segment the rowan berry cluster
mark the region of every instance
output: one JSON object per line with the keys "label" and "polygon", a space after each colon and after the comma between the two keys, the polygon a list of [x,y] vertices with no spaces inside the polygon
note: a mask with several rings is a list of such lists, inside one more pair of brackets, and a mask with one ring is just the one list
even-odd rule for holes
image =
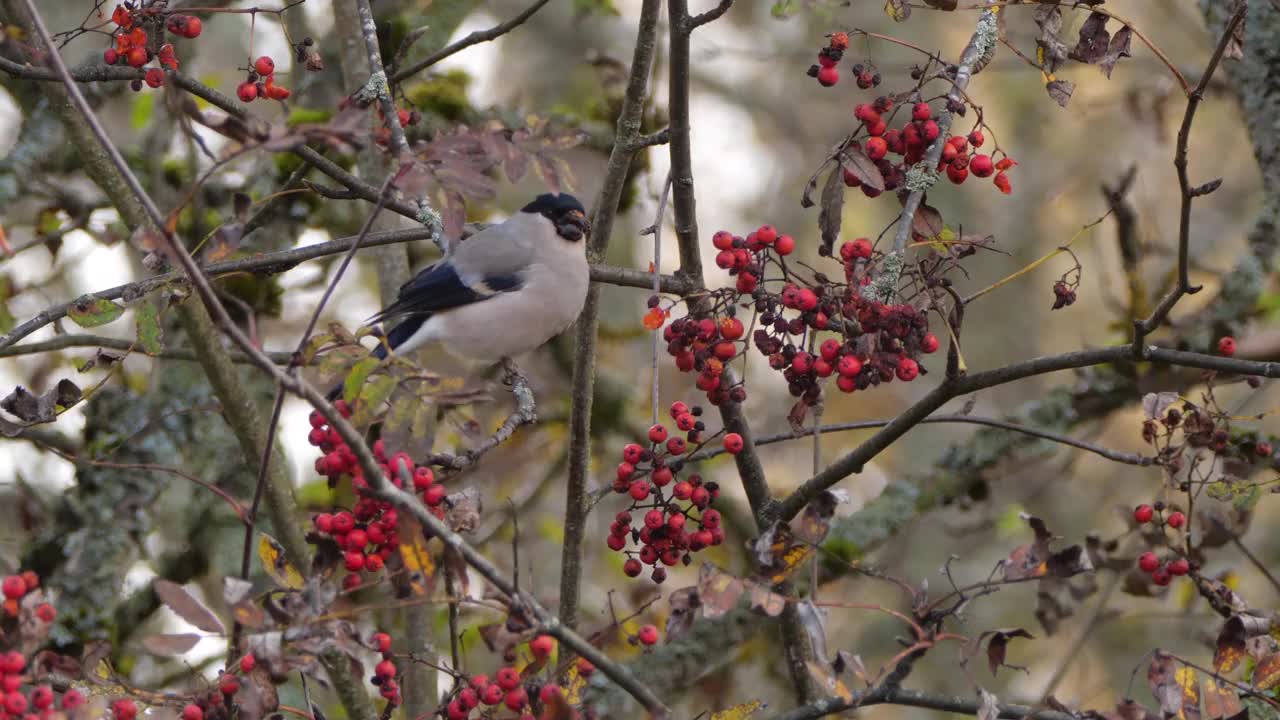
{"label": "rowan berry cluster", "polygon": [[[808,69],[807,74],[817,80],[824,88],[836,85],[840,78],[838,66],[849,46],[848,33],[836,32],[829,37],[829,44],[818,52],[818,63]],[[872,63],[857,63],[852,66],[851,71],[859,88],[864,90],[879,86],[882,80],[881,75]]]}
{"label": "rowan berry cluster", "polygon": [[[656,424],[648,430],[648,447],[635,442],[623,447],[621,463],[617,466],[613,489],[616,493],[631,496],[631,506],[616,515],[607,540],[607,547],[628,556],[622,568],[628,577],[638,577],[644,570],[644,566],[652,566],[651,579],[658,584],[666,579],[668,567],[691,564],[691,553],[723,543],[724,537],[720,513],[710,507],[720,493],[717,483],[704,481],[697,473],[680,478],[687,456],[705,445],[702,408],[677,401],[671,405],[669,413],[679,433],[670,433],[664,424]],[[743,449],[744,439],[736,433],[728,433],[721,438],[724,450],[735,454]],[[635,550],[628,550],[629,541],[639,547]]]}
{"label": "rowan berry cluster", "polygon": [[[327,476],[332,488],[344,477],[349,477],[353,489],[359,498],[353,508],[320,513],[312,518],[317,535],[309,538],[314,541],[324,538],[331,539],[343,552],[343,563],[349,573],[343,580],[343,589],[352,590],[362,585],[362,572],[375,573],[383,569],[387,560],[396,552],[399,544],[397,512],[390,503],[371,497],[368,480],[351,449],[318,411],[313,411],[310,416],[311,429],[307,441],[324,453],[315,460],[315,472]],[[417,465],[407,453],[400,452],[387,456],[384,442],[380,439],[373,444],[373,452],[380,471],[392,485],[404,488],[398,470],[402,463],[411,470],[413,490],[437,517],[444,518],[443,504],[447,493],[443,485],[438,483],[431,468]],[[345,417],[350,417],[352,411],[345,401],[337,400],[334,408]]]}
{"label": "rowan berry cluster", "polygon": [[[1138,556],[1137,565],[1140,570],[1148,574],[1156,585],[1164,586],[1169,584],[1173,577],[1188,574],[1192,567],[1185,557],[1177,557],[1161,559],[1154,551],[1147,551]],[[1139,504],[1133,512],[1133,518],[1140,526],[1149,524],[1179,530],[1186,525],[1186,515],[1180,511],[1171,510],[1162,502],[1158,501],[1152,504]]]}
{"label": "rowan berry cluster", "polygon": [[147,69],[143,78],[131,81],[131,88],[136,91],[141,90],[144,84],[153,88],[161,87],[165,81],[164,67],[175,71],[180,67],[175,48],[171,43],[163,42],[162,19],[164,28],[171,34],[191,39],[199,36],[202,31],[202,22],[199,18],[174,13],[165,16],[155,9],[134,8],[131,2],[116,6],[112,14],[111,21],[115,26],[111,34],[113,42],[104,52],[103,59],[107,65],[126,65],[141,69],[154,59],[159,66]]}
{"label": "rowan berry cluster", "polygon": [[[850,187],[860,187],[866,196],[874,198],[886,191],[896,190],[904,184],[907,172],[910,168],[923,160],[928,149],[942,134],[933,107],[927,102],[917,102],[910,106],[910,117],[899,127],[890,127],[891,122],[900,109],[889,96],[880,96],[871,103],[855,105],[854,116],[861,124],[850,144],[875,163],[885,181],[883,189],[863,183],[856,172],[846,166],[844,174],[845,184]],[[944,173],[953,184],[963,184],[971,175],[984,179],[992,176],[994,185],[1003,193],[1010,194],[1013,188],[1007,172],[1018,163],[998,150],[1001,157],[976,152],[986,143],[985,134],[980,127],[965,135],[952,135],[945,140],[936,170]],[[864,130],[867,136],[859,145],[855,142]],[[900,156],[900,160],[891,160],[890,155]]]}
{"label": "rowan berry cluster", "polygon": [[[270,56],[264,55],[259,57],[254,61],[245,81],[239,84],[237,88],[237,95],[240,100],[247,103],[259,98],[278,100],[287,99],[291,94],[290,90],[275,83],[275,62]],[[310,42],[309,37],[304,43]]]}
{"label": "rowan berry cluster", "polygon": [[[495,710],[503,707],[519,714],[520,720],[532,720],[536,717],[558,717],[556,708],[562,707],[564,702],[564,688],[555,682],[542,682],[524,675],[513,666],[502,666],[492,678],[482,673],[461,680],[445,707],[445,717],[449,720],[468,720],[476,710],[476,717],[492,717]],[[533,667],[542,667],[556,649],[556,641],[550,635],[538,635],[528,643],[535,660]],[[594,666],[580,657],[577,665],[579,674],[585,677],[594,672]]]}
{"label": "rowan berry cluster", "polygon": [[51,605],[41,601],[41,596],[36,591],[40,584],[39,578],[34,571],[25,571],[4,577],[0,584],[3,597],[3,611],[0,615],[0,718],[32,720],[52,717],[58,708],[65,711],[73,710],[85,704],[85,697],[72,688],[63,693],[59,702],[53,688],[46,684],[34,685],[29,673],[28,658],[17,647],[23,643],[20,635],[35,625],[46,626],[56,618],[56,612]]}
{"label": "rowan berry cluster", "polygon": [[[39,576],[33,571],[28,570],[21,573],[7,576],[0,583],[0,592],[3,596],[3,612],[0,617],[6,617],[15,618],[19,616],[23,599],[39,587]],[[41,621],[47,623],[53,622],[56,617],[56,612],[52,605],[42,602],[35,607],[34,614]]]}

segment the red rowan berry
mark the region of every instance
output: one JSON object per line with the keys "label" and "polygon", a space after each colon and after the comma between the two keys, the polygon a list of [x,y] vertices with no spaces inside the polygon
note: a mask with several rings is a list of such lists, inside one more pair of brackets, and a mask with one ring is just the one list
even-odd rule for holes
{"label": "red rowan berry", "polygon": [[104,51],[104,62],[108,65],[113,65],[117,64],[120,58],[120,54],[113,48],[109,48]]}
{"label": "red rowan berry", "polygon": [[111,706],[114,720],[134,720],[137,715],[137,707],[133,700],[125,698],[114,701]]}
{"label": "red rowan berry", "polygon": [[968,135],[968,142],[975,147],[981,147],[985,141],[985,137],[980,129],[976,129]]}
{"label": "red rowan berry", "polygon": [[41,685],[32,689],[30,696],[31,703],[34,708],[41,711],[49,709],[54,704],[54,693],[50,686],[46,685]]}
{"label": "red rowan berry", "polygon": [[937,351],[940,343],[936,335],[928,332],[921,341],[921,351],[927,354],[933,353]]}
{"label": "red rowan berry", "polygon": [[66,710],[71,710],[81,706],[85,703],[85,698],[79,691],[73,688],[63,693],[61,700],[61,707]]}
{"label": "red rowan berry", "polygon": [[1157,568],[1152,574],[1152,580],[1156,585],[1165,586],[1171,582],[1172,577],[1168,570],[1164,568]]}
{"label": "red rowan berry", "polygon": [[779,255],[786,256],[791,254],[795,248],[795,240],[789,235],[783,235],[778,238],[774,244],[774,249]]}
{"label": "red rowan berry", "polygon": [[1188,560],[1184,558],[1177,558],[1168,564],[1167,569],[1170,575],[1177,576],[1182,576],[1188,574],[1190,571],[1190,565]]}
{"label": "red rowan berry", "polygon": [[610,534],[606,541],[607,546],[612,550],[616,552],[622,551],[626,545],[626,537],[621,535],[616,535]]}
{"label": "red rowan berry", "polygon": [[889,148],[886,140],[882,137],[869,137],[865,143],[865,153],[868,158],[872,160],[879,160],[885,157]]}
{"label": "red rowan berry", "polygon": [[1148,551],[1141,554],[1138,559],[1138,567],[1144,572],[1151,573],[1160,567],[1160,560],[1154,552]]}
{"label": "red rowan berry", "polygon": [[969,174],[968,168],[963,166],[958,165],[954,162],[946,164],[946,174],[949,180],[955,184],[962,184],[967,178]]}
{"label": "red rowan berry", "polygon": [[535,657],[541,659],[546,659],[552,654],[556,646],[556,639],[549,635],[543,634],[535,637],[530,643],[530,650]]}
{"label": "red rowan berry", "polygon": [[245,81],[240,84],[237,88],[237,97],[243,102],[251,102],[258,97],[258,91],[256,83]]}
{"label": "red rowan berry", "polygon": [[126,61],[131,67],[139,68],[146,64],[149,60],[149,54],[145,47],[137,46],[130,49],[126,55]]}
{"label": "red rowan berry", "polygon": [[1135,508],[1133,515],[1135,521],[1140,524],[1144,524],[1150,522],[1154,515],[1154,510],[1151,505],[1145,504],[1141,504]]}
{"label": "red rowan berry", "polygon": [[727,433],[723,439],[723,446],[726,451],[731,454],[737,454],[742,451],[745,445],[744,439],[737,433]]}
{"label": "red rowan berry", "polygon": [[631,482],[628,487],[628,491],[632,498],[637,501],[641,501],[645,499],[649,496],[651,488],[649,482],[643,479],[638,479]]}
{"label": "red rowan berry", "polygon": [[469,686],[477,691],[481,691],[490,684],[490,680],[486,674],[479,674],[472,676],[469,680]]}
{"label": "red rowan berry", "polygon": [[203,720],[204,716],[204,711],[199,705],[193,704],[187,704],[184,708],[181,715],[182,720]]}
{"label": "red rowan berry", "polygon": [[371,639],[371,643],[378,652],[385,653],[391,651],[392,638],[388,633],[382,632],[377,632],[372,635]]}
{"label": "red rowan berry", "polygon": [[37,617],[42,621],[48,623],[53,622],[56,617],[56,611],[54,607],[48,603],[43,603],[38,606],[37,607],[35,612]]}
{"label": "red rowan berry", "polygon": [[528,698],[527,691],[521,687],[517,687],[506,694],[504,702],[507,708],[513,711],[520,711],[528,702]]}
{"label": "red rowan berry", "polygon": [[349,551],[344,554],[344,565],[347,570],[353,572],[357,572],[363,569],[365,565],[365,557],[362,551]]}
{"label": "red rowan berry", "polygon": [[928,121],[932,116],[932,110],[928,103],[922,102],[914,104],[912,111],[912,119],[919,121]]}
{"label": "red rowan berry", "polygon": [[16,575],[6,576],[0,586],[0,590],[6,598],[15,599],[21,598],[27,591],[26,585],[20,576]]}
{"label": "red rowan berry", "polygon": [[28,710],[28,700],[20,691],[14,691],[6,694],[4,698],[3,708],[11,717],[19,717]]}
{"label": "red rowan berry", "polygon": [[239,665],[241,672],[247,674],[252,672],[256,666],[256,659],[253,653],[248,653],[241,657]]}
{"label": "red rowan berry", "polygon": [[433,484],[435,480],[433,471],[429,467],[421,466],[415,469],[413,475],[413,484],[415,489],[419,491],[425,490]]}
{"label": "red rowan berry", "polygon": [[648,432],[648,438],[653,443],[662,443],[667,439],[668,433],[665,427],[660,424],[656,424],[651,427]]}
{"label": "red rowan berry", "polygon": [[969,165],[969,169],[976,177],[983,178],[991,176],[994,171],[994,165],[990,156],[982,154],[976,154],[971,159]]}
{"label": "red rowan berry", "polygon": [[255,60],[253,66],[255,72],[262,76],[269,76],[274,73],[275,65],[273,59],[269,56],[264,55]]}
{"label": "red rowan berry", "polygon": [[836,85],[839,80],[839,70],[835,67],[823,67],[818,70],[816,75],[818,82],[825,87],[830,87]]}
{"label": "red rowan berry", "polygon": [[505,692],[502,688],[495,684],[491,684],[480,690],[480,699],[483,704],[490,706],[500,704],[503,700],[505,696]]}
{"label": "red rowan berry", "polygon": [[423,500],[425,504],[431,507],[438,507],[444,502],[447,492],[444,485],[436,483],[429,487],[423,494]]}
{"label": "red rowan berry", "polygon": [[667,574],[665,567],[655,567],[650,576],[653,582],[659,584],[665,581]]}
{"label": "red rowan berry", "polygon": [[473,709],[478,706],[480,701],[478,693],[474,690],[470,688],[464,688],[459,693],[457,699],[461,702],[462,706],[469,710]]}
{"label": "red rowan berry", "polygon": [[1169,527],[1176,529],[1180,528],[1186,523],[1186,517],[1182,512],[1174,511],[1167,518],[1166,522]]}
{"label": "red rowan berry", "polygon": [[687,447],[686,441],[683,437],[673,436],[667,440],[667,451],[673,455],[681,455],[686,451]]}
{"label": "red rowan berry", "polygon": [[640,643],[647,646],[651,646],[657,644],[659,637],[659,632],[657,626],[648,624],[641,627],[637,634],[638,639]]}
{"label": "red rowan berry", "polygon": [[504,666],[497,671],[494,679],[498,686],[507,691],[511,691],[520,685],[520,673],[513,668],[508,666]]}
{"label": "red rowan berry", "polygon": [[539,692],[539,700],[544,704],[550,704],[557,701],[563,697],[563,689],[558,685],[554,683],[548,683],[543,685]]}
{"label": "red rowan berry", "polygon": [[910,358],[903,357],[897,362],[896,375],[901,381],[910,381],[914,379],[918,376],[919,368],[918,364]]}
{"label": "red rowan berry", "polygon": [[1236,340],[1230,336],[1224,336],[1217,341],[1217,350],[1218,354],[1228,357],[1235,355],[1237,345]]}
{"label": "red rowan berry", "polygon": [[185,30],[180,34],[189,39],[193,39],[199,36],[202,32],[202,20],[197,17],[187,17],[186,21]]}
{"label": "red rowan berry", "polygon": [[238,691],[240,687],[239,680],[235,675],[228,673],[223,673],[219,678],[218,688],[223,695],[235,695]]}
{"label": "red rowan berry", "polygon": [[459,697],[449,702],[446,709],[447,716],[448,720],[467,720],[469,715],[469,711]]}

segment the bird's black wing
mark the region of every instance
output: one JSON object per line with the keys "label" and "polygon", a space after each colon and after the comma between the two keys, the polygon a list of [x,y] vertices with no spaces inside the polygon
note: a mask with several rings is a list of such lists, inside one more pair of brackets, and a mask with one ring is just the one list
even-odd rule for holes
{"label": "bird's black wing", "polygon": [[378,322],[403,318],[416,318],[420,322],[431,314],[481,301],[505,292],[517,290],[521,285],[521,279],[516,274],[494,274],[469,282],[463,279],[451,263],[440,262],[426,268],[399,289],[397,300],[371,318],[369,322]]}

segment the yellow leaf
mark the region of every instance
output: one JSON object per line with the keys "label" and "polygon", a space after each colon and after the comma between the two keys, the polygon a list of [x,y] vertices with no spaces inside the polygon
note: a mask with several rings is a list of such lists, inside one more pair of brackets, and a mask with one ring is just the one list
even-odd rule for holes
{"label": "yellow leaf", "polygon": [[587,682],[586,678],[581,676],[575,663],[568,671],[564,688],[565,692],[564,696],[567,703],[572,706],[577,706],[581,704],[582,698],[582,693],[586,686]]}
{"label": "yellow leaf", "polygon": [[258,555],[267,574],[280,586],[295,589],[301,589],[305,583],[302,575],[297,569],[285,556],[283,547],[273,538],[265,533],[261,533],[258,545]]}
{"label": "yellow leaf", "polygon": [[1177,717],[1181,720],[1200,720],[1200,689],[1199,676],[1195,670],[1184,666],[1175,671],[1175,681],[1182,691],[1182,705]]}
{"label": "yellow leaf", "polygon": [[711,716],[710,720],[750,720],[755,714],[757,710],[761,709],[765,706],[761,701],[755,700],[732,707],[715,713]]}
{"label": "yellow leaf", "polygon": [[407,515],[400,520],[402,541],[399,546],[400,555],[408,574],[409,583],[416,595],[426,595],[429,591],[429,582],[434,576],[437,566],[427,547],[428,541],[417,522]]}

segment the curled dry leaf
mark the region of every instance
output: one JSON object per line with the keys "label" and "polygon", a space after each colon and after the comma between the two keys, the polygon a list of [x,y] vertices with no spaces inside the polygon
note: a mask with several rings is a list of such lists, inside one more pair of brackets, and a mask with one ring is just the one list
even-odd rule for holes
{"label": "curled dry leaf", "polygon": [[995,676],[999,667],[1003,666],[1026,671],[1023,667],[1006,664],[1006,657],[1009,639],[1018,638],[1034,639],[1034,636],[1024,629],[1018,628],[1015,629],[991,631],[987,647],[987,655],[991,674]]}
{"label": "curled dry leaf", "polygon": [[1235,689],[1226,683],[1218,683],[1213,677],[1206,675],[1203,679],[1203,685],[1204,713],[1209,720],[1235,720],[1246,716],[1246,712]]}
{"label": "curled dry leaf", "polygon": [[181,586],[164,579],[157,579],[152,583],[152,588],[161,601],[183,620],[206,632],[221,634],[225,632],[223,625],[216,615]]}
{"label": "curled dry leaf", "polygon": [[678,589],[669,596],[670,612],[666,621],[664,634],[668,643],[672,642],[683,635],[689,630],[697,616],[697,612],[701,605],[697,585]]}
{"label": "curled dry leaf", "polygon": [[160,634],[147,636],[142,639],[141,643],[146,650],[152,654],[165,656],[180,655],[190,651],[199,643],[201,636],[193,633],[183,633],[181,634]]}

